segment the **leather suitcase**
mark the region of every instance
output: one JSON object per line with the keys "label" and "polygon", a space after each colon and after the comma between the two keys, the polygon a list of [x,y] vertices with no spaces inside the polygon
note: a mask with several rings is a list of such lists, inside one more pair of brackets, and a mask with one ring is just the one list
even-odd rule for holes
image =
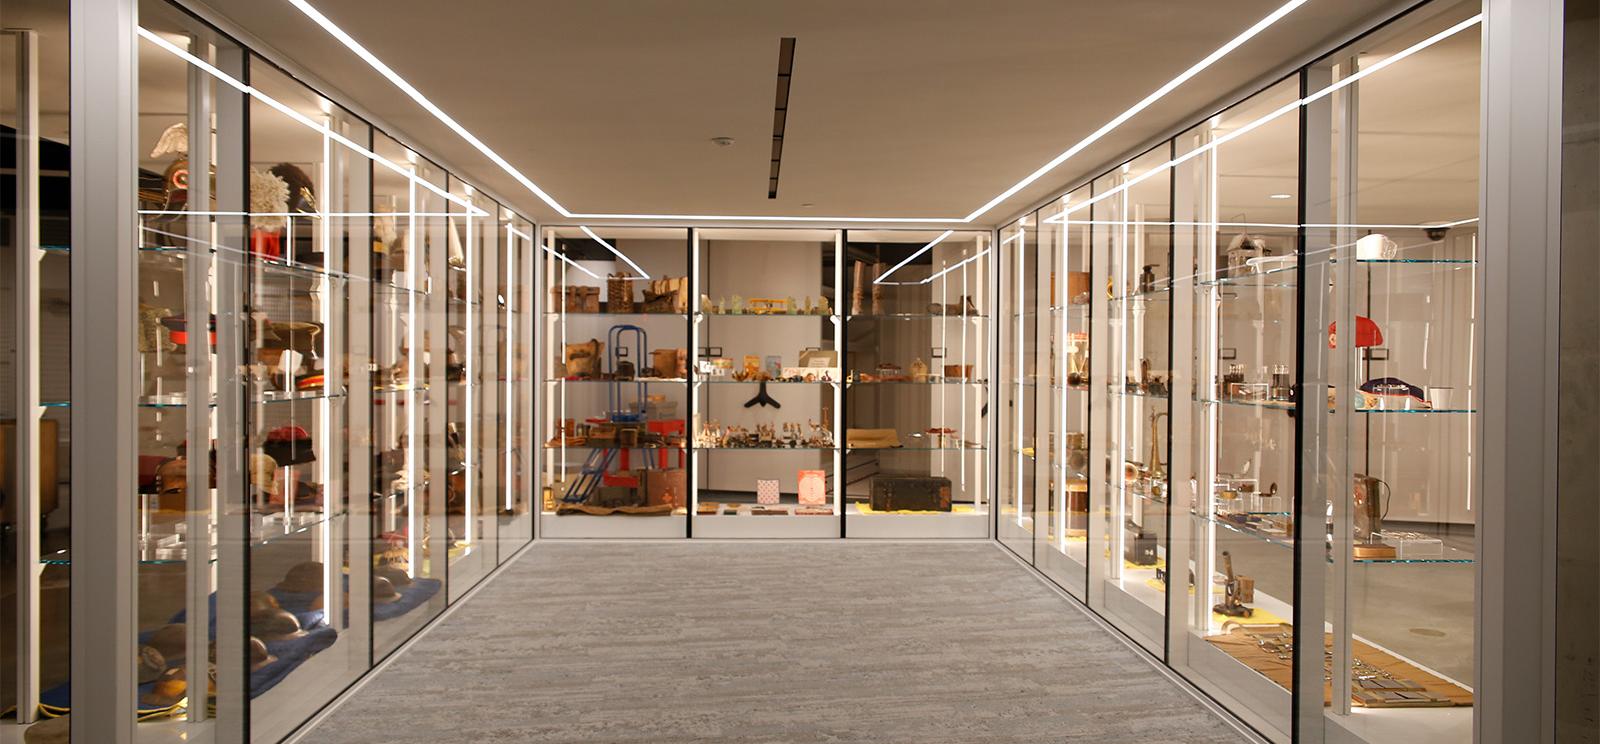
{"label": "leather suitcase", "polygon": [[951,511],[951,480],[942,477],[902,476],[878,476],[873,478],[871,488],[871,508],[875,511]]}

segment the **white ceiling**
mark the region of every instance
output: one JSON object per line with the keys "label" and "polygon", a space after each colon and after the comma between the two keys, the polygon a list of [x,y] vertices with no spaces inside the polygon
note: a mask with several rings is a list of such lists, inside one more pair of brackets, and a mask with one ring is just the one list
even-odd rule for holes
{"label": "white ceiling", "polygon": [[[1200,4],[1164,0],[1013,0],[1001,3],[966,0],[824,0],[756,3],[745,0],[588,0],[584,2],[436,2],[420,0],[315,0],[313,4],[573,212],[955,218],[964,216],[1276,8],[1282,0],[1211,0]],[[283,0],[209,0],[215,9],[374,115],[539,220],[554,213]],[[992,225],[1196,113],[1218,97],[1339,36],[1387,3],[1382,0],[1314,0],[1091,148],[979,220]],[[781,36],[797,37],[793,88],[778,200],[767,199],[766,186],[778,45]],[[737,144],[718,149],[709,138],[731,136]]]}

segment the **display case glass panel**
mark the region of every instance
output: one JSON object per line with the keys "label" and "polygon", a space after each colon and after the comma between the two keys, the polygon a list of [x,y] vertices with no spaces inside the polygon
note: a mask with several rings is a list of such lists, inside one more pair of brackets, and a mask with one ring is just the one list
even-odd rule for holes
{"label": "display case glass panel", "polygon": [[1321,672],[1325,693],[1322,717],[1303,695],[1300,721],[1330,739],[1460,741],[1472,738],[1477,562],[1475,453],[1479,398],[1475,373],[1482,332],[1477,325],[1481,27],[1474,20],[1479,3],[1430,3],[1308,68],[1308,87],[1316,96],[1307,111],[1306,151],[1306,304],[1303,344],[1318,351],[1307,376],[1306,426],[1328,449],[1305,463],[1308,501],[1301,514],[1301,579],[1327,588],[1316,622],[1326,626],[1327,667],[1302,665],[1301,689],[1316,689],[1312,672]]}
{"label": "display case glass panel", "polygon": [[368,600],[371,609],[374,660],[384,659],[445,607],[446,553],[445,492],[448,355],[444,347],[448,289],[448,251],[446,229],[451,213],[445,171],[383,133],[374,133],[373,151],[399,168],[374,167],[371,195],[372,373],[372,437],[371,578]]}
{"label": "display case glass panel", "polygon": [[1039,261],[1050,261],[1049,317],[1045,327],[1049,344],[1049,394],[1047,400],[1049,426],[1047,488],[1039,509],[1043,529],[1035,529],[1035,558],[1039,569],[1080,600],[1086,598],[1089,516],[1089,414],[1092,403],[1089,381],[1091,288],[1093,284],[1090,242],[1091,221],[1085,212],[1068,217],[1068,210],[1088,199],[1089,188],[1078,189],[1034,213],[1039,225]]}
{"label": "display case glass panel", "polygon": [[72,381],[70,280],[73,266],[70,182],[68,7],[62,2],[20,2],[6,5],[6,32],[0,36],[0,124],[7,146],[0,150],[4,186],[0,211],[0,339],[0,486],[5,502],[0,511],[0,576],[6,591],[0,621],[0,709],[15,711],[1,726],[0,739],[21,740],[12,724],[29,724],[48,714],[39,708],[43,691],[60,690],[69,677],[71,558],[71,456]]}
{"label": "display case glass panel", "polygon": [[495,454],[498,443],[497,353],[498,313],[497,305],[499,242],[502,233],[495,226],[500,206],[452,175],[449,191],[461,201],[449,204],[447,248],[447,322],[446,383],[448,410],[445,436],[447,545],[449,573],[448,591],[451,601],[467,592],[494,567],[497,521],[494,516],[500,471]]}
{"label": "display case glass panel", "polygon": [[848,303],[844,339],[845,420],[844,491],[847,537],[952,537],[983,538],[989,536],[989,390],[992,256],[990,232],[898,231],[848,231],[846,247]]}
{"label": "display case glass panel", "polygon": [[1171,259],[1170,145],[1163,145],[1094,181],[1094,196],[1080,209],[1068,208],[1068,215],[1090,212],[1096,229],[1106,235],[1094,245],[1106,269],[1106,369],[1107,421],[1103,434],[1108,459],[1103,478],[1104,492],[1096,527],[1104,547],[1090,546],[1108,556],[1099,573],[1103,595],[1091,594],[1091,605],[1153,653],[1160,654],[1164,648],[1170,474],[1168,470],[1168,422],[1171,375],[1172,264]]}
{"label": "display case glass panel", "polygon": [[1029,561],[1033,561],[1035,508],[1037,383],[1037,329],[1036,228],[1030,215],[1000,230],[999,254],[997,339],[999,346],[998,380],[1000,405],[998,440],[1001,445],[998,456],[1006,460],[1000,468],[996,534],[1000,541]]}
{"label": "display case glass panel", "polygon": [[500,459],[500,494],[497,501],[499,547],[497,561],[502,563],[533,539],[534,500],[537,492],[534,476],[535,449],[533,416],[536,386],[533,379],[536,318],[534,311],[534,271],[538,253],[531,224],[502,206],[500,220],[502,257],[499,263],[500,330],[498,336],[499,350],[500,443],[496,450]]}
{"label": "display case glass panel", "polygon": [[[138,155],[139,183],[138,250],[138,467],[138,642],[153,651],[141,654],[138,739],[146,742],[196,729],[208,715],[189,703],[186,680],[208,679],[208,657],[216,643],[215,614],[218,513],[213,468],[217,422],[214,413],[219,386],[214,321],[224,302],[236,308],[240,298],[217,296],[217,276],[245,264],[245,257],[215,250],[215,153],[211,151],[212,105],[227,89],[172,54],[140,40]],[[209,54],[205,29],[164,4],[149,4],[142,14],[145,25],[192,54]],[[42,691],[39,711],[52,716],[71,712],[65,679],[62,686]],[[238,442],[227,441],[224,451],[238,454]],[[70,554],[57,554],[54,559],[70,563]],[[238,137],[237,127],[220,136]],[[191,171],[206,175],[191,180]]]}
{"label": "display case glass panel", "polygon": [[689,529],[690,311],[694,306],[690,280],[689,230],[681,229],[547,227],[540,259],[543,345],[540,424],[543,446],[541,535],[547,537],[686,537]]}
{"label": "display case glass panel", "polygon": [[[836,230],[696,230],[692,389],[694,463],[691,477],[694,537],[839,537],[841,528],[841,492],[843,373],[840,356],[842,332],[843,236]],[[889,433],[861,430],[856,445],[874,444]],[[865,313],[871,305],[851,300]]]}
{"label": "display case glass panel", "polygon": [[[351,294],[368,290],[367,278],[349,273],[349,227],[365,209],[363,194],[371,161],[328,135],[327,130],[363,144],[370,136],[369,127],[257,57],[251,59],[252,86],[300,115],[294,118],[256,98],[250,102],[248,252],[244,257],[247,322],[247,396],[244,422],[250,543],[247,576],[249,596],[248,646],[267,655],[249,681],[253,741],[276,741],[344,689],[368,668],[368,628],[350,625],[346,608],[352,563],[364,561],[364,550],[351,548],[349,461],[370,458],[365,441],[349,439],[351,343],[364,343],[370,331],[349,312]],[[324,132],[306,125],[305,119],[322,125]]]}
{"label": "display case glass panel", "polygon": [[1174,463],[1172,564],[1187,567],[1187,590],[1175,604],[1171,664],[1262,731],[1287,739],[1292,708],[1289,690],[1255,671],[1264,643],[1292,647],[1294,639],[1294,489],[1298,455],[1296,419],[1298,317],[1299,117],[1273,114],[1297,102],[1299,79],[1293,76],[1179,135],[1175,142],[1175,261],[1192,269],[1178,272],[1173,302],[1178,311],[1175,339],[1183,337],[1174,389]]}

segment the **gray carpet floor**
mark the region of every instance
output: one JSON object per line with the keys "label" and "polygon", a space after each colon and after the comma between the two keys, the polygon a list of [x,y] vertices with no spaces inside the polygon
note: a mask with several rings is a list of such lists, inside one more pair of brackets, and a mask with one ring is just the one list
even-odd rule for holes
{"label": "gray carpet floor", "polygon": [[536,545],[303,739],[316,744],[582,742],[1236,742],[1242,737],[996,549],[985,544],[693,543],[549,543]]}

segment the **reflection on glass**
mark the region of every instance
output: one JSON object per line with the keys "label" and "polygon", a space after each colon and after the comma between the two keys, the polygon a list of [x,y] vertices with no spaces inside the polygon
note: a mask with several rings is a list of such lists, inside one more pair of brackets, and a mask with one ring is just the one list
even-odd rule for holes
{"label": "reflection on glass", "polygon": [[545,449],[541,477],[542,534],[553,537],[686,537],[689,517],[689,343],[691,311],[689,234],[683,229],[547,228],[539,255],[545,306],[538,323],[545,350],[537,388],[544,401],[538,435]]}
{"label": "reflection on glass", "polygon": [[[1328,335],[1323,365],[1314,371],[1329,384],[1328,400],[1302,401],[1300,407],[1332,448],[1326,461],[1313,464],[1320,479],[1304,520],[1322,511],[1327,544],[1302,525],[1301,563],[1321,570],[1326,587],[1329,698],[1322,721],[1330,736],[1382,742],[1402,736],[1437,743],[1471,738],[1475,639],[1476,503],[1473,479],[1478,401],[1474,372],[1479,341],[1476,323],[1480,28],[1469,23],[1452,35],[1439,34],[1478,13],[1478,2],[1433,4],[1311,68],[1313,88],[1365,75],[1308,109],[1308,123],[1329,146],[1307,154],[1327,180],[1308,182],[1308,264],[1328,280],[1304,289],[1326,297],[1326,314],[1314,319],[1317,336]],[[1408,695],[1395,695],[1392,681],[1404,685]]]}
{"label": "reflection on glass", "polygon": [[841,435],[844,373],[839,356],[843,312],[872,309],[869,289],[842,308],[842,237],[834,230],[709,230],[696,232],[695,273],[701,298],[694,317],[693,422],[695,468],[692,481],[696,536],[839,536],[841,463],[847,437]]}
{"label": "reflection on glass", "polygon": [[847,383],[845,407],[846,451],[844,458],[847,537],[987,537],[988,531],[987,405],[990,386],[988,333],[994,327],[988,288],[993,262],[989,234],[974,232],[903,231],[850,231],[847,246],[846,357],[840,371]]}
{"label": "reflection on glass", "polygon": [[998,494],[997,537],[1024,557],[1032,558],[1035,511],[1035,481],[1037,452],[1034,435],[1036,423],[1037,345],[1037,317],[1038,285],[1036,259],[1036,228],[1030,216],[1000,231],[1000,268],[999,283],[1000,315],[998,322],[1000,397],[1000,456],[1007,464],[1002,468]]}

